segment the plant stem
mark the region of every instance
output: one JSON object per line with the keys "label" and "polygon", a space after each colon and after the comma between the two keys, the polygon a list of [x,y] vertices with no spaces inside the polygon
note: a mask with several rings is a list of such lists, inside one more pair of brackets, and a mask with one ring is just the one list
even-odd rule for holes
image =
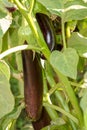
{"label": "plant stem", "polygon": [[4,52],[0,54],[0,59],[1,59],[12,53],[26,49],[27,49],[28,45],[20,45],[22,46],[17,46],[9,49],[6,51],[4,51]]}
{"label": "plant stem", "polygon": [[[54,69],[58,76],[60,83],[62,83],[62,85],[69,98],[70,101],[75,111],[77,117],[79,121],[79,123],[82,127],[83,125],[83,119],[82,112],[79,105],[78,101],[75,95],[75,93],[72,87],[71,86],[71,85],[67,77],[62,74],[57,70],[54,68]],[[49,82],[51,87],[57,86],[56,85],[56,84],[54,80],[53,79],[52,69],[49,64],[49,63],[46,62],[46,69],[47,67],[46,71],[46,75],[47,79]],[[56,92],[54,93],[57,99],[59,99],[60,102],[65,110],[69,112],[69,110],[68,106],[60,95],[58,91],[54,91]]]}
{"label": "plant stem", "polygon": [[26,12],[27,12],[26,8],[18,1],[20,0],[13,0],[16,5],[17,3],[18,9],[19,7],[21,11],[24,15],[25,13]]}
{"label": "plant stem", "polygon": [[[60,80],[64,87],[65,91],[66,91],[70,101],[71,101],[72,106],[74,107],[77,117],[79,121],[79,123],[82,129],[83,123],[83,119],[82,112],[79,105],[78,101],[75,95],[74,90],[73,90],[67,77],[62,74],[57,70],[54,68],[55,72],[57,72],[57,74]],[[64,51],[66,48],[67,43],[66,45],[65,29],[65,25],[63,17],[64,18],[62,15],[62,23],[61,21],[62,27],[62,33],[63,43]]]}
{"label": "plant stem", "polygon": [[31,0],[29,11],[29,14],[31,14],[34,7],[35,1],[36,0]]}
{"label": "plant stem", "polygon": [[83,118],[82,114],[78,101],[72,88],[69,81],[68,82],[68,78],[59,72],[57,71],[59,70],[56,71],[58,75],[60,80],[61,80],[61,82],[63,85],[66,92],[68,96],[70,101],[71,101],[71,103],[75,110],[76,115],[79,121],[80,126],[82,127],[83,125]]}
{"label": "plant stem", "polygon": [[62,30],[62,34],[63,44],[64,51],[66,48],[66,44],[65,31],[65,26],[63,18],[61,21]]}
{"label": "plant stem", "polygon": [[[66,103],[65,99],[62,97],[61,93],[58,90],[59,87],[61,87],[61,83],[59,82],[58,85],[56,83],[53,76],[53,71],[52,71],[52,67],[50,66],[48,62],[45,63],[46,67],[45,70],[47,71],[45,73],[46,73],[46,77],[48,82],[49,82],[49,84],[52,90],[52,92],[48,94],[52,94],[53,91],[54,90],[56,89],[56,91],[54,92],[54,95],[55,95],[57,101],[60,102],[61,105],[65,109],[65,111],[67,111],[68,113],[70,113],[69,107],[68,107],[68,104]],[[73,130],[76,130],[76,126],[75,126],[75,123],[71,119],[69,119],[69,122],[70,122],[71,126],[72,126]],[[56,88],[56,86],[58,87]],[[58,86],[59,85],[59,86]],[[63,88],[62,88],[63,89]],[[50,92],[50,91],[49,91]]]}
{"label": "plant stem", "polygon": [[55,105],[47,103],[43,103],[44,106],[47,107],[51,108],[60,112],[65,115],[71,119],[77,124],[78,124],[78,120],[73,116],[72,115],[61,108]]}
{"label": "plant stem", "polygon": [[14,4],[15,2],[18,7],[20,11],[23,15],[27,21],[29,26],[30,26],[31,29],[33,33],[35,38],[36,38],[37,44],[38,42],[39,47],[41,47],[41,50],[42,52],[46,58],[47,59],[49,60],[50,55],[50,51],[47,46],[42,34],[37,22],[33,20],[35,19],[34,15],[33,18],[30,13],[24,10],[24,8],[23,8],[18,0],[14,0]]}
{"label": "plant stem", "polygon": [[80,83],[78,83],[70,81],[70,83],[71,85],[76,87],[79,88],[81,86],[82,82]]}
{"label": "plant stem", "polygon": [[62,86],[61,83],[56,83],[58,84],[55,83],[54,87],[52,87],[49,91],[49,96],[50,96],[57,90]]}
{"label": "plant stem", "polygon": [[70,28],[66,22],[66,37],[67,39],[70,38],[71,35]]}
{"label": "plant stem", "polygon": [[58,119],[58,114],[55,109],[54,109],[43,104],[43,105],[45,108],[51,119],[51,120],[55,120]]}
{"label": "plant stem", "polygon": [[[47,93],[48,93],[48,86],[47,86],[47,81],[46,78],[44,78],[45,77],[45,74],[43,69],[43,83],[44,83],[44,91],[43,94],[44,94],[44,97],[43,97],[43,102],[48,102]],[[52,120],[58,119],[58,113],[53,109],[52,108],[48,108],[48,107],[44,106],[51,119]],[[45,101],[44,98],[45,98]],[[45,97],[46,97],[46,98]]]}

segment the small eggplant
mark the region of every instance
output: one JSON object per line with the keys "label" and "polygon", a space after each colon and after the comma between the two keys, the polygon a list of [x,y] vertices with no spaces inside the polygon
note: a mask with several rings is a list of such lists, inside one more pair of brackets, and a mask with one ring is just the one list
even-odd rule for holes
{"label": "small eggplant", "polygon": [[41,30],[46,43],[47,43],[48,48],[52,51],[53,49],[54,51],[55,45],[55,40],[56,42],[55,35],[54,27],[51,20],[47,15],[40,13],[36,13],[36,18]]}
{"label": "small eggplant", "polygon": [[37,53],[36,54],[34,58],[33,55],[33,51],[29,50],[23,50],[22,53],[23,68],[24,80],[24,91],[25,105],[25,109],[28,116],[32,121],[35,121],[39,119],[42,111],[42,107],[43,93],[43,85],[42,74],[42,70],[40,62],[40,60]]}

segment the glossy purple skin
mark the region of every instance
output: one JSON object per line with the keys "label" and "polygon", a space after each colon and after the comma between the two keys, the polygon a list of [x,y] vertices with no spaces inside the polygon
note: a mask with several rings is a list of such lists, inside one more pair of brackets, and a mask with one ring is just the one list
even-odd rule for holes
{"label": "glossy purple skin", "polygon": [[55,36],[54,29],[51,19],[46,15],[41,13],[37,13],[36,16],[37,21],[39,25],[43,35],[48,47],[51,51],[54,49],[55,45]]}
{"label": "glossy purple skin", "polygon": [[34,130],[40,130],[44,127],[48,125],[50,125],[51,120],[50,117],[44,107],[43,108],[42,113],[40,119],[38,121],[34,122],[32,122],[32,123]]}
{"label": "glossy purple skin", "polygon": [[37,53],[34,58],[33,60],[33,52],[30,50],[23,50],[22,53],[23,68],[24,80],[24,92],[25,104],[25,108],[28,116],[31,120],[35,121],[39,119],[41,114],[42,108],[43,92],[43,85],[42,74],[42,70],[40,64],[40,62],[38,58]]}

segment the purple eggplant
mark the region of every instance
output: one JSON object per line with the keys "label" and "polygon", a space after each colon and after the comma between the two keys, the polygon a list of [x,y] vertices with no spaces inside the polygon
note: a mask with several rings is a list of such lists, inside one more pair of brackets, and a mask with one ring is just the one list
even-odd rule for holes
{"label": "purple eggplant", "polygon": [[42,70],[39,57],[37,53],[36,53],[34,57],[33,55],[33,51],[29,50],[23,50],[22,53],[23,68],[24,82],[24,90],[25,106],[26,112],[29,118],[33,121],[35,121],[39,119],[42,111],[42,107],[43,93],[43,85],[42,74]]}
{"label": "purple eggplant", "polygon": [[46,42],[48,47],[51,51],[54,50],[55,46],[55,40],[56,42],[55,38],[55,34],[54,27],[50,18],[46,15],[41,13],[37,13],[36,16],[36,18],[41,30],[45,41]]}

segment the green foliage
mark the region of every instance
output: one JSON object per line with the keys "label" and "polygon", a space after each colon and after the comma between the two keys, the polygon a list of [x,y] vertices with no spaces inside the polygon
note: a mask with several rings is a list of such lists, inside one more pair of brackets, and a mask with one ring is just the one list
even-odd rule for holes
{"label": "green foliage", "polygon": [[0,112],[1,110],[0,115],[0,119],[7,114],[13,110],[14,106],[14,98],[11,92],[10,87],[9,80],[10,76],[10,72],[9,67],[5,62],[1,61],[0,62]]}
{"label": "green foliage", "polygon": [[[20,114],[22,109],[24,108],[24,104],[19,105],[21,106],[17,106],[17,108],[15,108],[12,112],[5,116],[4,116],[0,122],[0,128],[2,128],[2,130],[5,130],[8,126],[8,129],[10,125],[11,127],[12,128],[13,124],[13,122],[15,122],[17,118],[18,118]],[[13,129],[13,130],[14,130],[15,129]],[[11,129],[11,130],[12,130],[12,129]]]}
{"label": "green foliage", "polygon": [[[41,57],[41,56],[46,58],[40,61],[45,63],[42,68],[43,72],[43,84],[44,88],[43,93],[44,91],[43,98],[43,106],[47,112],[50,118],[50,122],[42,127],[41,130],[86,130],[87,128],[87,68],[87,0],[35,0],[37,1],[31,0],[0,0],[0,130],[13,130],[17,129],[22,130],[34,130],[32,123],[26,114],[25,108],[24,93],[23,66],[21,55],[21,51],[25,49],[29,49],[33,51],[33,59],[36,53]],[[56,42],[55,50],[52,52],[48,49],[37,21],[36,18],[36,13],[43,13],[49,16],[53,23],[55,20],[57,24],[57,28],[55,27],[56,32],[55,33],[55,37],[57,38]],[[61,49],[57,48],[59,44],[62,46]],[[11,11],[13,7],[15,7],[15,11]],[[25,40],[28,43],[25,46]],[[10,11],[6,9],[7,6],[10,10]],[[45,35],[48,33],[44,31]],[[47,120],[45,118],[45,123]]]}
{"label": "green foliage", "polygon": [[87,51],[87,38],[78,33],[74,32],[73,34],[72,32],[72,36],[68,39],[68,46],[76,49],[78,52],[80,56],[85,57],[84,55]]}
{"label": "green foliage", "polygon": [[55,51],[51,54],[50,61],[52,65],[56,70],[57,71],[58,70],[59,71],[66,76],[67,76],[73,79],[76,79],[77,75],[77,66],[79,58],[77,53],[75,49],[69,48],[67,48],[63,53],[58,51]]}
{"label": "green foliage", "polygon": [[60,130],[68,130],[66,129],[72,130],[66,125],[59,126],[57,125],[49,125],[51,126],[47,126],[47,127],[40,130],[47,130],[49,129],[52,130],[57,130],[55,129]]}
{"label": "green foliage", "polygon": [[45,6],[46,6],[46,8],[50,9],[48,10],[55,14],[60,16],[64,21],[65,22],[72,20],[80,20],[84,18],[86,18],[87,14],[87,3],[85,3],[81,0],[76,1],[78,0],[61,0],[63,1],[59,0],[58,1],[54,0],[55,1],[46,0],[42,1],[44,0],[37,0],[40,2]]}
{"label": "green foliage", "polygon": [[36,42],[31,31],[30,27],[28,25],[26,26],[21,26],[18,31],[20,42],[19,40],[20,44],[23,44],[25,40],[30,44],[36,44]]}

